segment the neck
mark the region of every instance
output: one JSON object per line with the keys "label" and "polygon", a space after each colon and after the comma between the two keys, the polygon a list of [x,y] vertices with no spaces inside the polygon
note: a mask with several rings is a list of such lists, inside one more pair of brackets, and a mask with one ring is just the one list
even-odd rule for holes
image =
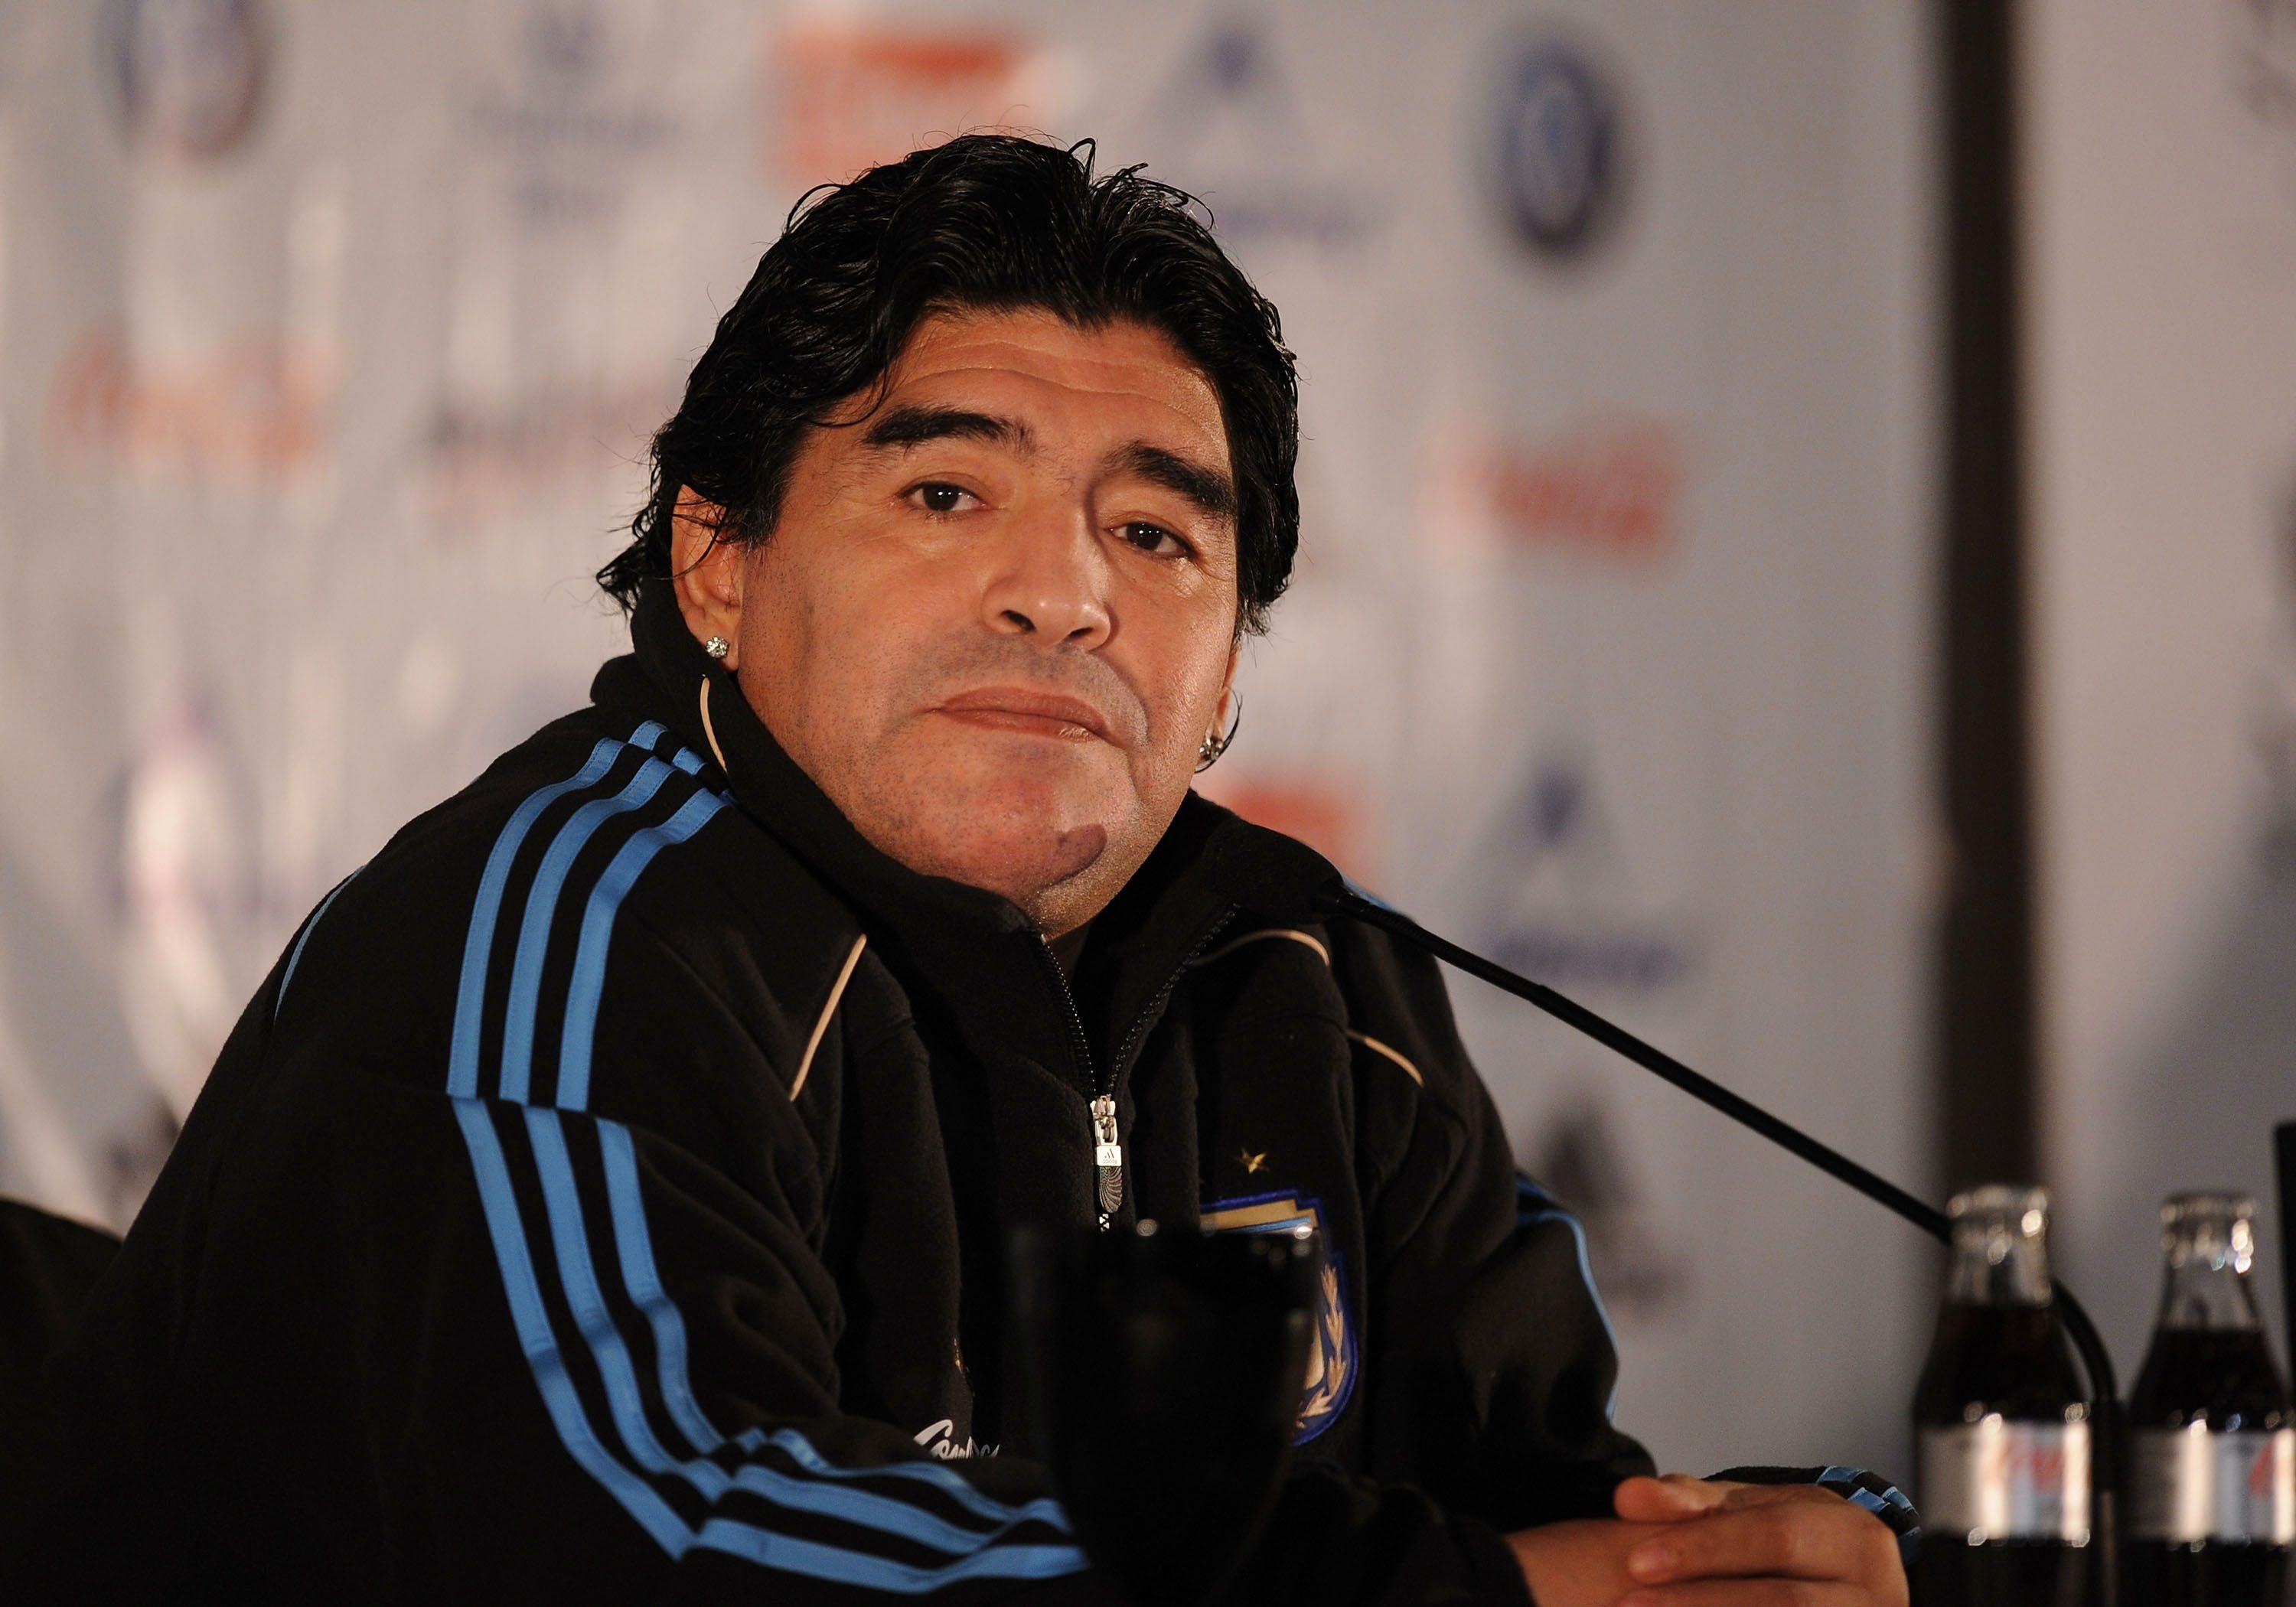
{"label": "neck", "polygon": [[1088,922],[1068,931],[1046,939],[1047,944],[1064,975],[1072,979],[1090,927]]}

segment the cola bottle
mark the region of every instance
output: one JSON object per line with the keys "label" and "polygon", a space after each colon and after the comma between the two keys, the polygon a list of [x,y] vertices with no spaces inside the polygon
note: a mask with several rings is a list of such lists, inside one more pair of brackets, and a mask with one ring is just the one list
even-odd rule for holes
{"label": "cola bottle", "polygon": [[2161,1207],[2165,1268],[2160,1316],[2130,1405],[2128,1600],[2150,1607],[2280,1607],[2296,1532],[2296,1410],[2268,1349],[2248,1275],[2254,1253],[2254,1201],[2225,1193],[2172,1195]]}
{"label": "cola bottle", "polygon": [[2075,1359],[2054,1305],[2046,1243],[2049,1198],[2042,1189],[1989,1185],[1951,1199],[1952,1252],[1948,1291],[1914,1404],[1923,1539],[1914,1578],[1915,1599],[1927,1607],[2079,1607],[2087,1593],[2091,1563],[2091,1423]]}

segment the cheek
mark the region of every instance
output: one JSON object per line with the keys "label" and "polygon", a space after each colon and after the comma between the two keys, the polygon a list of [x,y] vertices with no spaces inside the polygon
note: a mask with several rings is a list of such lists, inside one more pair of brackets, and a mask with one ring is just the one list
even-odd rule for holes
{"label": "cheek", "polygon": [[[871,644],[849,578],[816,561],[807,541],[772,537],[758,555],[747,580],[742,622],[743,681],[758,687],[767,722],[785,738],[818,730],[825,736],[850,725],[856,698],[866,679],[865,653]],[[811,749],[816,743],[799,735],[799,745]]]}
{"label": "cheek", "polygon": [[907,779],[905,767],[938,752],[950,734],[919,712],[947,691],[953,676],[962,679],[967,650],[980,639],[976,611],[968,609],[943,573],[903,573],[899,565],[882,564],[852,570],[815,594],[804,621],[804,642],[795,650],[791,685],[805,702],[790,712],[809,730],[808,748],[847,770],[873,775],[880,786]]}
{"label": "cheek", "polygon": [[1150,763],[1160,772],[1185,777],[1193,775],[1201,744],[1217,717],[1226,665],[1228,637],[1224,633],[1209,647],[1201,632],[1189,632],[1183,640],[1177,638],[1157,661],[1164,668],[1144,677],[1142,684],[1149,690],[1152,738],[1149,750]]}

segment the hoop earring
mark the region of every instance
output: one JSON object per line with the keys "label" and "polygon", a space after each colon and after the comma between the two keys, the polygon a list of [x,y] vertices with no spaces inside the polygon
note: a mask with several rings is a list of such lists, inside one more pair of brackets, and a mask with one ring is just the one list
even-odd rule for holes
{"label": "hoop earring", "polygon": [[1242,713],[1241,696],[1231,692],[1233,709],[1231,724],[1225,735],[1207,735],[1200,746],[1199,759],[1194,770],[1200,774],[1210,768],[1231,747],[1240,731]]}

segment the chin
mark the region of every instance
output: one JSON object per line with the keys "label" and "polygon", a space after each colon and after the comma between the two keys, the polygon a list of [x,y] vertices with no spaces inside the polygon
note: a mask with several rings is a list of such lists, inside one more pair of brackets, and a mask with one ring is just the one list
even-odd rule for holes
{"label": "chin", "polygon": [[909,840],[893,854],[914,866],[995,891],[1029,908],[1038,894],[1091,869],[1139,808],[1128,790],[1115,797],[1108,786],[1080,784],[1082,778],[1005,771],[950,778],[937,786],[928,780],[917,788]]}

